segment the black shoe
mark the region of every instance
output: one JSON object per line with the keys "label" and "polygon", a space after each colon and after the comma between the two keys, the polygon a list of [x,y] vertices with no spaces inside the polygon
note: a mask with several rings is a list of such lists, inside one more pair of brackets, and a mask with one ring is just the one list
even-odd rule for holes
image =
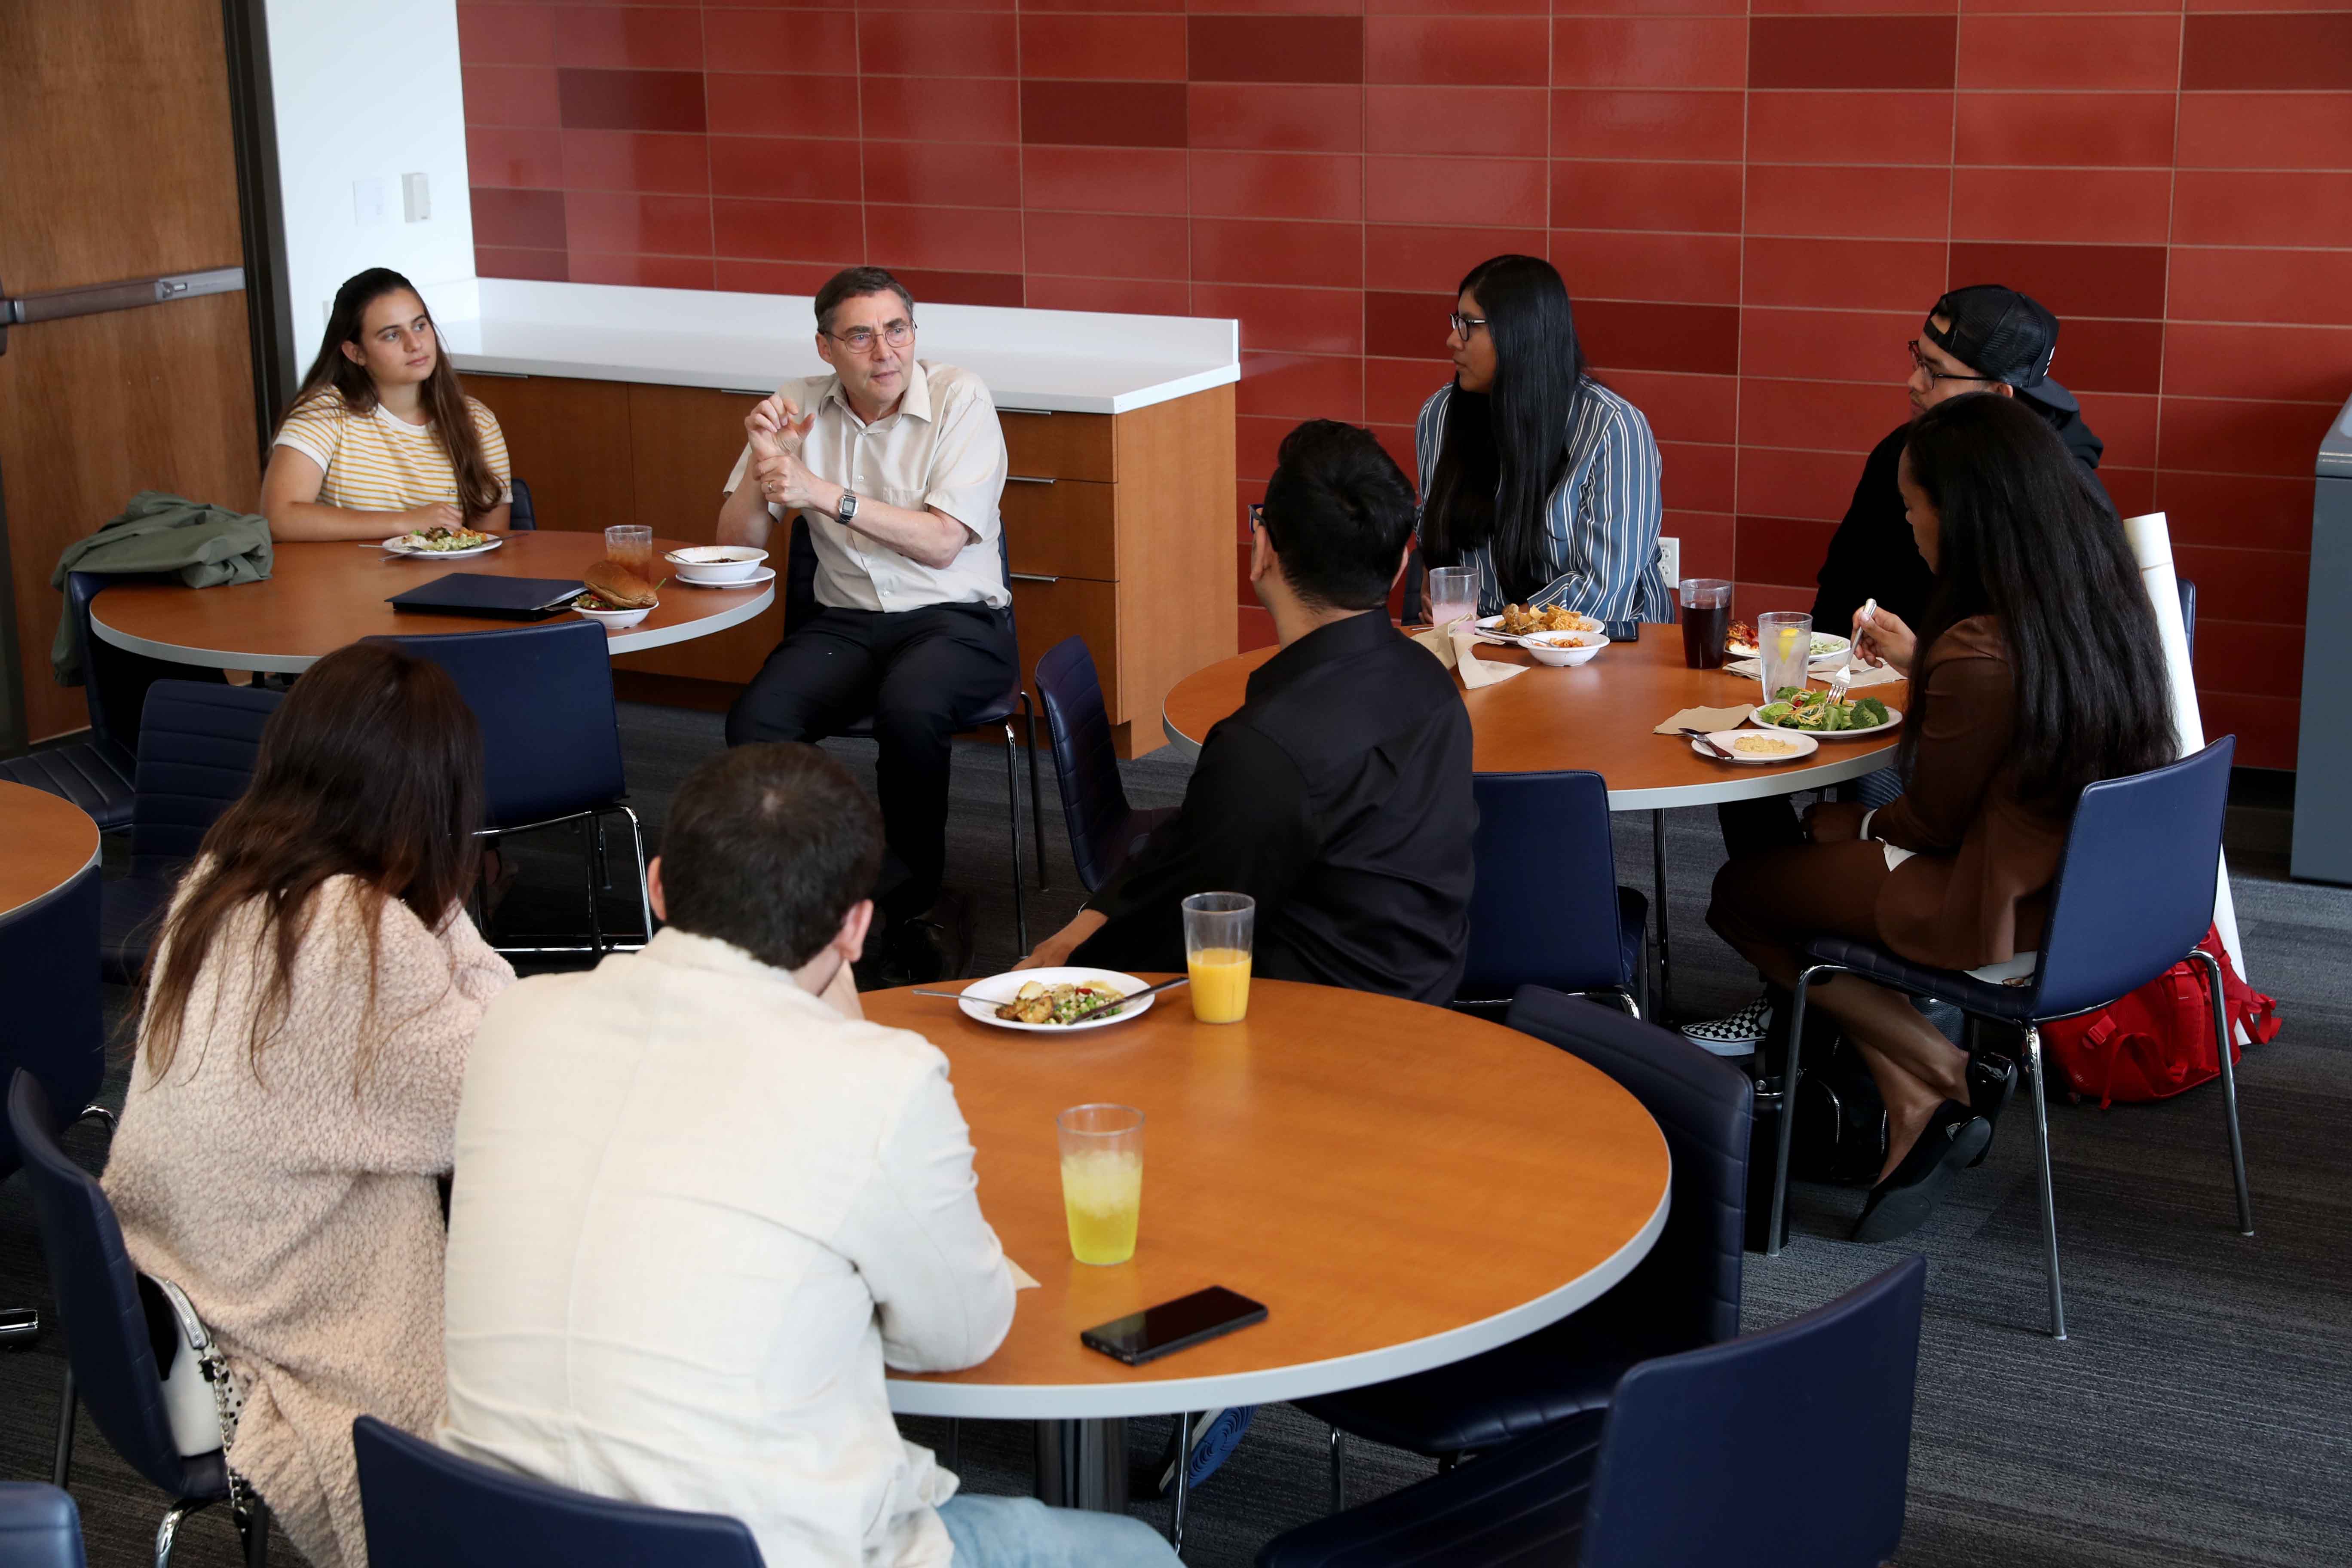
{"label": "black shoe", "polygon": [[[1965,1070],[1971,1110],[1987,1122],[1989,1129],[1995,1125],[2019,1087],[2019,1068],[2015,1060],[1986,1050],[1971,1057]],[[1985,1148],[1969,1163],[1969,1169],[1981,1164],[1989,1152],[1990,1138],[1989,1131]]]}
{"label": "black shoe", "polygon": [[1872,1189],[1851,1239],[1866,1244],[1885,1243],[1911,1233],[1927,1219],[1952,1174],[1981,1154],[1990,1137],[1990,1125],[1969,1107],[1948,1100],[1937,1108],[1915,1144],[1892,1173]]}
{"label": "black shoe", "polygon": [[973,942],[970,902],[962,894],[944,890],[926,916],[893,921],[883,941],[876,979],[884,986],[932,984],[943,979],[962,977],[970,968]]}

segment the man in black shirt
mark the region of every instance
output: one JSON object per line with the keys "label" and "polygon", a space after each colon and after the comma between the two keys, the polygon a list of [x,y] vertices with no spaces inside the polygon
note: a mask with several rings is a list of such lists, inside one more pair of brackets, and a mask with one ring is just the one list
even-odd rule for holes
{"label": "man in black shirt", "polygon": [[1155,832],[1128,867],[1031,957],[1034,964],[1085,963],[1128,970],[1183,970],[1181,900],[1204,890],[1246,893],[1256,899],[1255,973],[1449,1003],[1463,968],[1473,876],[1472,728],[1452,673],[1391,626],[1384,606],[1412,533],[1412,487],[1369,431],[1326,420],[1297,427],[1283,442],[1264,505],[1252,515],[1251,582],[1273,618],[1281,650],[1250,677],[1244,704],[1208,732],[1179,816]]}
{"label": "man in black shirt", "polygon": [[[1919,338],[1909,344],[1915,369],[1906,384],[1914,417],[1950,396],[1986,391],[2020,398],[2051,423],[2084,468],[2095,471],[2104,446],[2084,420],[2075,396],[2048,376],[2060,328],[2056,318],[2034,300],[2000,285],[1980,285],[1952,290],[1934,305]],[[1919,624],[1934,575],[1917,551],[1896,485],[1896,466],[1910,426],[1907,422],[1884,438],[1869,455],[1850,504],[1820,570],[1812,618],[1816,632],[1847,636],[1855,612],[1873,597],[1910,624]]]}

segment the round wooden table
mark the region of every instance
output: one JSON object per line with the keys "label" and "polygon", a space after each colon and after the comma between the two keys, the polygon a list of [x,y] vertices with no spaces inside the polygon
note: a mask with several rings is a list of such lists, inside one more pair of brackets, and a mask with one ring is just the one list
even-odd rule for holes
{"label": "round wooden table", "polygon": [[[1667,1215],[1670,1159],[1658,1126],[1629,1092],[1569,1053],[1494,1024],[1416,1003],[1340,989],[1256,979],[1245,1023],[1200,1026],[1181,986],[1132,1022],[1063,1036],[999,1029],[966,1017],[955,1002],[897,990],[860,997],[869,1019],[921,1032],[950,1057],[956,1094],[972,1131],[982,1206],[1011,1258],[1041,1282],[1021,1294],[1009,1338],[989,1361],[960,1373],[891,1376],[891,1404],[900,1413],[1074,1423],[1299,1398],[1444,1366],[1525,1335],[1577,1310],[1623,1278],[1653,1246]],[[1138,1252],[1127,1265],[1095,1268],[1072,1259],[1063,1211],[1055,1115],[1073,1104],[1102,1100],[1145,1112],[1144,1193]],[[1081,1330],[1214,1284],[1265,1302],[1266,1321],[1137,1368],[1082,1347]],[[1124,1491],[1124,1447],[1065,1427],[1072,1448],[1099,1456],[1098,1491],[1046,1500],[1108,1506]]]}
{"label": "round wooden table", "polygon": [[[1589,769],[1604,776],[1612,810],[1665,809],[1784,795],[1843,783],[1890,765],[1897,731],[1848,741],[1822,736],[1820,749],[1799,765],[1758,765],[1730,763],[1697,753],[1686,737],[1656,735],[1654,727],[1683,708],[1754,705],[1762,696],[1756,678],[1687,668],[1677,626],[1648,626],[1638,642],[1614,643],[1576,668],[1534,666],[1530,674],[1463,693],[1474,731],[1474,769],[1483,773]],[[1181,753],[1192,758],[1210,727],[1242,705],[1248,676],[1277,651],[1270,647],[1247,652],[1193,673],[1171,689],[1163,708],[1163,731]],[[1533,665],[1532,657],[1517,647],[1488,646],[1477,652],[1482,661]],[[1897,710],[1907,705],[1907,682],[1861,689]]]}
{"label": "round wooden table", "polygon": [[91,817],[68,801],[46,792],[13,783],[0,782],[0,821],[7,824],[4,841],[0,841],[0,921],[19,916],[57,896],[100,861],[100,831]]}
{"label": "round wooden table", "polygon": [[[375,547],[345,542],[279,543],[275,548],[272,577],[261,583],[194,590],[169,583],[126,583],[108,588],[91,603],[93,631],[110,645],[173,662],[275,673],[298,673],[326,654],[366,637],[506,629],[527,624],[514,620],[396,613],[385,600],[449,572],[573,580],[606,553],[601,533],[552,530],[509,533],[500,549],[458,560],[389,556]],[[660,589],[658,606],[637,626],[607,633],[610,652],[633,653],[710,635],[756,617],[774,601],[774,582],[736,589],[686,586],[674,578]],[[656,540],[656,552],[684,547],[687,542]]]}

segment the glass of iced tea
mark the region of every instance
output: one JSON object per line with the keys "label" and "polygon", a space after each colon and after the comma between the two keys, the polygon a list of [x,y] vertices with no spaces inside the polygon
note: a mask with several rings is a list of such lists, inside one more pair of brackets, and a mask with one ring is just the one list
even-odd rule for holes
{"label": "glass of iced tea", "polygon": [[1143,1164],[1143,1112],[1134,1108],[1112,1103],[1090,1103],[1071,1108],[1056,1116],[1066,1217],[1073,1256],[1079,1262],[1093,1265],[1113,1265],[1127,1262],[1134,1253],[1139,1226]]}
{"label": "glass of iced tea", "polygon": [[1696,578],[1682,581],[1678,585],[1686,667],[1696,669],[1718,669],[1725,661],[1730,618],[1732,583],[1727,580]]}
{"label": "glass of iced tea", "polygon": [[648,526],[622,525],[605,528],[604,531],[607,557],[650,584],[655,581],[653,540],[655,531]]}
{"label": "glass of iced tea", "polygon": [[1209,1025],[1241,1022],[1246,1017],[1254,939],[1255,900],[1247,895],[1213,892],[1185,897],[1181,906],[1192,1005],[1196,1020]]}

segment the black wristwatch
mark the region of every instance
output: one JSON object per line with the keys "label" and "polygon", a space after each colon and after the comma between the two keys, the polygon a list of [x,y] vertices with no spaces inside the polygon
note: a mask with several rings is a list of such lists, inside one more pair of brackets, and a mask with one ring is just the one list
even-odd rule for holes
{"label": "black wristwatch", "polygon": [[850,522],[856,516],[860,499],[855,492],[845,489],[835,509],[837,520],[845,524]]}

